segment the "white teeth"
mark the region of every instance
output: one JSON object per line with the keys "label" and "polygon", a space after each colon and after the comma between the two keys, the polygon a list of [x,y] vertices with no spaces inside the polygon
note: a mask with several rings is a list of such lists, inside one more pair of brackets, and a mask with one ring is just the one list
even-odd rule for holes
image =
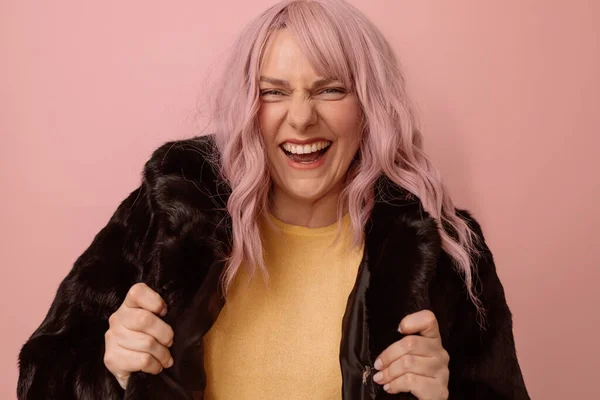
{"label": "white teeth", "polygon": [[282,144],[283,149],[293,154],[307,154],[319,151],[326,148],[332,143],[328,141],[319,141],[311,144],[301,145],[296,145],[286,142]]}

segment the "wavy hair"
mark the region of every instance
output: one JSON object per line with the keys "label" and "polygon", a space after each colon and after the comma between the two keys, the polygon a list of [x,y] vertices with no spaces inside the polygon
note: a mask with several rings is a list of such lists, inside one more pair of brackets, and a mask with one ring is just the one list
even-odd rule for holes
{"label": "wavy hair", "polygon": [[[210,125],[220,152],[219,168],[232,189],[227,206],[231,218],[233,244],[223,279],[223,286],[226,294],[241,264],[247,264],[251,274],[260,269],[267,277],[263,259],[262,246],[258,223],[260,215],[268,210],[271,184],[266,153],[260,132],[257,116],[260,105],[258,83],[260,67],[265,46],[270,34],[276,30],[286,28],[293,34],[317,73],[323,76],[338,78],[350,89],[356,92],[362,108],[364,129],[356,163],[350,168],[339,203],[348,207],[355,245],[362,242],[365,228],[374,204],[374,185],[383,173],[393,182],[418,197],[426,211],[437,221],[443,248],[463,277],[470,297],[478,309],[483,312],[474,289],[473,257],[477,254],[477,237],[457,212],[437,170],[423,149],[423,138],[416,126],[416,118],[406,93],[405,82],[392,48],[377,28],[357,9],[343,0],[284,0],[267,9],[244,28],[232,48],[214,88],[208,91],[208,110],[211,120]],[[343,207],[338,207],[338,221],[342,218]]]}

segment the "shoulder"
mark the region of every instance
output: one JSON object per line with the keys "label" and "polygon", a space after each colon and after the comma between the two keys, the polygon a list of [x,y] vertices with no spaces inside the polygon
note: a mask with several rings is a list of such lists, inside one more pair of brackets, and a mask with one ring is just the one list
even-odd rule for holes
{"label": "shoulder", "polygon": [[484,239],[482,229],[480,224],[471,211],[464,209],[456,208],[456,215],[464,221],[478,238],[482,240]]}
{"label": "shoulder", "polygon": [[148,196],[154,210],[166,216],[172,227],[178,226],[201,214],[205,217],[213,213],[212,210],[225,208],[230,188],[222,178],[219,169],[220,156],[212,134],[181,140],[167,142],[156,149],[145,164],[143,174],[143,185],[147,191]]}
{"label": "shoulder", "polygon": [[[168,177],[185,177],[189,179],[196,179],[200,178],[202,174],[212,174],[208,178],[217,178],[218,174],[219,153],[215,143],[213,135],[205,135],[182,140],[170,141],[162,145],[155,150],[144,166],[144,179],[152,185],[158,180]],[[209,167],[205,172],[205,167]]]}
{"label": "shoulder", "polygon": [[486,241],[481,224],[471,212],[465,209],[456,208],[456,215],[464,221],[473,233],[473,242],[474,248],[470,254],[473,264],[474,274],[484,273],[491,268],[495,269],[494,261],[492,253]]}
{"label": "shoulder", "polygon": [[[483,316],[491,317],[485,321],[490,324],[492,328],[496,328],[499,321],[505,321],[510,318],[511,314],[507,305],[504,287],[499,277],[493,254],[485,238],[481,224],[477,219],[470,211],[463,209],[457,209],[456,212],[458,216],[464,220],[472,231],[474,236],[474,245],[475,249],[470,253],[471,261],[472,281],[473,289],[484,312]],[[463,300],[472,315],[477,315],[475,306],[464,292]]]}
{"label": "shoulder", "polygon": [[[472,283],[474,292],[482,294],[483,291],[495,290],[498,282],[496,272],[494,257],[486,241],[481,224],[470,210],[458,208],[455,210],[456,216],[463,220],[472,233],[472,247],[468,253],[470,259],[471,275]],[[458,270],[455,261],[454,262],[445,250],[442,259],[442,263],[445,269],[452,271],[460,276],[462,284],[464,284],[464,273]],[[444,229],[446,234],[456,240],[457,234],[455,230],[449,224],[442,222],[441,225]]]}

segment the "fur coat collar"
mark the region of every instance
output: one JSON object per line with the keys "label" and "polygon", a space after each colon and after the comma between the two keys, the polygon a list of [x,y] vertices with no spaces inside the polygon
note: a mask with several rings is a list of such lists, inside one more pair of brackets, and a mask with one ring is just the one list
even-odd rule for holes
{"label": "fur coat collar", "polygon": [[[211,135],[167,144],[157,149],[146,164],[142,185],[123,201],[106,226],[101,230],[61,284],[46,318],[23,347],[20,354],[18,399],[202,399],[205,385],[202,338],[211,326],[224,304],[219,283],[225,259],[231,248],[231,236],[226,209],[228,188],[207,161],[217,154]],[[465,210],[459,213],[482,239],[481,255],[475,260],[479,297],[486,310],[486,324],[479,324],[475,308],[466,295],[462,278],[441,246],[437,223],[423,209],[417,198],[383,177],[376,184],[376,202],[366,229],[364,257],[346,307],[340,351],[340,365],[343,380],[342,399],[347,400],[412,399],[412,394],[389,395],[372,381],[374,357],[403,336],[395,329],[406,315],[424,309],[431,309],[438,319],[444,347],[450,355],[450,399],[528,399],[514,345],[511,314],[489,250],[477,222]],[[126,393],[103,365],[104,339],[108,317],[119,307],[131,285],[139,281],[145,282],[167,300],[169,312],[165,319],[174,329],[175,337],[171,352],[176,364],[156,376],[139,372],[131,375]]]}

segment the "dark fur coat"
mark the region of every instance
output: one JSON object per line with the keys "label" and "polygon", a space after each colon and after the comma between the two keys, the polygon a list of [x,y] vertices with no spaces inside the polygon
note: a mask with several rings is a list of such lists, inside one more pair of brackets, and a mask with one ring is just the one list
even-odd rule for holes
{"label": "dark fur coat", "polygon": [[[231,233],[226,206],[228,187],[217,175],[208,160],[217,153],[210,136],[165,144],[158,149],[146,164],[142,184],[122,202],[108,223],[97,235],[62,282],[46,317],[22,348],[19,357],[18,399],[202,399],[205,385],[202,338],[215,320],[224,303],[219,284],[224,259],[231,249]],[[459,212],[481,238],[481,254],[476,261],[480,299],[487,312],[485,330],[478,322],[475,308],[466,295],[462,279],[443,250],[436,223],[424,210],[416,198],[383,177],[376,184],[376,202],[366,230],[365,251],[354,288],[349,297],[343,321],[343,333],[340,348],[340,365],[343,381],[343,400],[412,399],[412,394],[389,395],[371,379],[374,357],[403,336],[395,330],[404,316],[420,310],[430,308],[438,318],[443,345],[450,355],[450,399],[529,399],[515,352],[511,314],[489,250],[485,244],[479,225],[466,211]],[[108,328],[108,318],[121,304],[129,288],[139,281],[145,282],[166,300],[169,312],[164,319],[176,332],[171,351],[176,364],[155,376],[139,372],[131,375],[126,393],[103,364],[104,334]]]}

